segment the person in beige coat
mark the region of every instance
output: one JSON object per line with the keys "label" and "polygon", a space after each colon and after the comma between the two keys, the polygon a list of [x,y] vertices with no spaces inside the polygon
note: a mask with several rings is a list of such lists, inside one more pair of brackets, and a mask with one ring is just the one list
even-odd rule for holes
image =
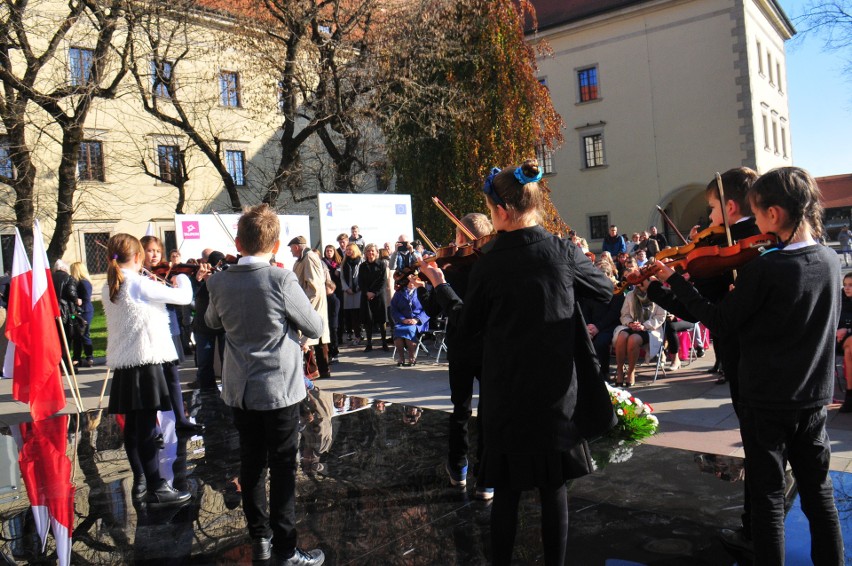
{"label": "person in beige coat", "polygon": [[302,236],[297,236],[289,242],[291,252],[296,261],[293,267],[293,271],[297,277],[314,310],[323,318],[323,333],[318,339],[303,337],[302,341],[303,347],[313,348],[320,379],[331,377],[329,365],[328,346],[330,339],[327,309],[327,300],[325,284],[327,277],[320,255],[309,248],[306,239]]}
{"label": "person in beige coat", "polygon": [[[621,325],[617,326],[613,333],[613,344],[615,348],[616,360],[616,385],[628,387],[635,384],[635,367],[642,347],[646,347],[646,360],[658,354],[663,337],[663,327],[667,313],[663,308],[651,301],[647,294],[649,280],[637,284],[625,297],[620,316]],[[628,368],[626,376],[623,367],[626,361]]]}

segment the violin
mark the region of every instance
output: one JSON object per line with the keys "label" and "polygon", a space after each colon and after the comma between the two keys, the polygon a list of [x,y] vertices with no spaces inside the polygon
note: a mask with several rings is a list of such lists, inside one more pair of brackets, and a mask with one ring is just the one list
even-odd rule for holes
{"label": "violin", "polygon": [[174,275],[183,274],[192,277],[196,274],[201,264],[179,263],[175,264],[163,261],[158,264],[146,269],[147,271],[160,278],[166,278]]}
{"label": "violin", "polygon": [[[668,267],[680,273],[688,273],[694,277],[703,279],[718,276],[736,269],[747,263],[761,254],[767,248],[779,243],[779,239],[773,234],[757,234],[740,240],[730,246],[708,245],[697,247],[677,259],[665,262]],[[657,261],[646,265],[627,274],[624,281],[617,284],[613,293],[623,292],[628,286],[638,284],[656,274],[659,270],[659,264],[664,262]]]}
{"label": "violin", "polygon": [[419,275],[423,280],[429,281],[426,277],[420,273],[419,268],[423,262],[433,262],[442,269],[448,270],[465,265],[469,265],[479,258],[484,252],[483,247],[496,237],[497,233],[492,233],[461,245],[452,244],[444,247],[437,248],[434,255],[413,263],[409,266],[394,272],[394,278],[397,283],[406,279],[411,275]]}
{"label": "violin", "polygon": [[669,248],[659,251],[656,255],[657,260],[669,259],[674,260],[681,259],[697,248],[712,245],[719,238],[724,238],[725,234],[725,230],[724,226],[710,226],[697,234],[693,241],[682,246]]}

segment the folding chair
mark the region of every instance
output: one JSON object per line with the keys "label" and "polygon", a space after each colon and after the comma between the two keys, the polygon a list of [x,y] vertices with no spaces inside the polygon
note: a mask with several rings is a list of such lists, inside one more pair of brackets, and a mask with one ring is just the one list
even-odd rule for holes
{"label": "folding chair", "polygon": [[662,337],[656,357],[656,365],[652,383],[655,383],[661,370],[663,375],[666,376],[665,365],[665,344],[666,328],[667,322],[664,322],[660,329],[661,335]]}
{"label": "folding chair", "polygon": [[695,323],[693,327],[689,332],[690,340],[690,345],[686,362],[686,365],[688,365],[698,358],[697,353],[697,344],[704,344],[703,333],[704,335],[703,328],[699,323]]}
{"label": "folding chair", "polygon": [[435,339],[434,344],[435,350],[436,348],[435,365],[440,363],[441,352],[447,352],[447,347],[445,343],[446,335],[446,330],[444,329],[432,331]]}

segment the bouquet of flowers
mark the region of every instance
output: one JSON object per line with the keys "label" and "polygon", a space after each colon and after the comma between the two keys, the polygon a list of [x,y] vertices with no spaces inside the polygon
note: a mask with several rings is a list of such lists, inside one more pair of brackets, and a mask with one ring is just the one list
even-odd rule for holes
{"label": "bouquet of flowers", "polygon": [[649,404],[644,403],[639,399],[633,396],[629,391],[607,385],[611,400],[618,417],[618,423],[613,430],[613,434],[626,437],[632,440],[641,440],[656,433],[660,422],[653,413],[653,407]]}

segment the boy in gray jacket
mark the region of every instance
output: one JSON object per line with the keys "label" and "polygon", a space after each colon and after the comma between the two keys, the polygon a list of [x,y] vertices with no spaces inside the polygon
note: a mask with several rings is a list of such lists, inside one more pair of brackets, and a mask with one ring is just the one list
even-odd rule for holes
{"label": "boy in gray jacket", "polygon": [[[226,340],[222,384],[222,398],[232,409],[240,441],[240,480],[243,508],[252,542],[252,558],[257,561],[268,560],[274,551],[276,564],[297,566],[318,565],[324,563],[324,553],[318,549],[306,552],[296,547],[295,510],[295,476],[297,464],[299,402],[306,397],[299,334],[317,339],[323,332],[322,319],[313,309],[293,272],[269,264],[279,245],[280,225],[276,213],[266,204],[248,209],[239,219],[236,246],[242,256],[237,265],[206,280],[211,300],[204,319],[209,328],[224,328]],[[269,505],[266,499],[266,467],[271,475]]]}

